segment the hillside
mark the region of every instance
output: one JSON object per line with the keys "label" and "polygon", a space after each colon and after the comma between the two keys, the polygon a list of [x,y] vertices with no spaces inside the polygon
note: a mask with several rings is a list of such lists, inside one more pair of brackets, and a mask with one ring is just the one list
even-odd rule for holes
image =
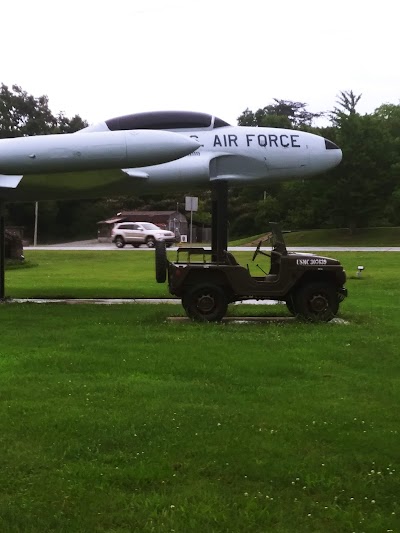
{"label": "hillside", "polygon": [[[352,235],[348,228],[331,229],[301,230],[285,234],[285,241],[288,246],[400,246],[400,227],[383,227],[379,228],[363,228],[355,230]],[[264,235],[262,234],[240,239],[230,242],[230,246],[255,246]]]}

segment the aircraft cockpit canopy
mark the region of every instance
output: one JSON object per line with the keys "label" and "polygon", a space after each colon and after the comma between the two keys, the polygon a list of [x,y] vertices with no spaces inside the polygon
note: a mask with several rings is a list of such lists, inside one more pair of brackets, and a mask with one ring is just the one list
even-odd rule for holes
{"label": "aircraft cockpit canopy", "polygon": [[231,125],[221,119],[205,113],[185,111],[160,111],[156,112],[146,112],[122,116],[110,119],[105,122],[110,131],[123,130],[135,130],[140,129],[163,130],[178,130],[207,129],[214,129]]}

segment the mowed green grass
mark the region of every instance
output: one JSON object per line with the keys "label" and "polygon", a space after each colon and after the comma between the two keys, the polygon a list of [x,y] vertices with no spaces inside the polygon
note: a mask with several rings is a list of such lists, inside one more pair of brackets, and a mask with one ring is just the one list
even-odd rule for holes
{"label": "mowed green grass", "polygon": [[[167,316],[183,314],[180,305],[125,305],[121,306],[0,304],[0,411],[0,532],[31,532],[232,531],[236,532],[351,531],[398,531],[400,526],[400,430],[399,283],[400,254],[376,254],[338,254],[351,276],[359,263],[367,266],[362,279],[348,279],[349,296],[339,314],[348,324],[304,324],[299,322],[260,324],[214,324],[170,323]],[[6,273],[10,293],[26,291],[30,284],[21,277],[35,274],[36,290],[58,291],[77,286],[75,294],[81,297],[90,278],[105,290],[97,265],[101,261],[108,274],[112,259],[120,267],[132,260],[145,261],[146,252],[97,254],[88,277],[82,265],[74,279],[71,262],[79,263],[80,251],[69,256],[58,273],[70,272],[69,285],[59,284],[59,277],[50,277],[53,251],[42,257],[31,255],[38,267]],[[263,307],[237,306],[230,314],[286,314],[284,306]],[[163,290],[164,285],[153,284],[154,290]],[[154,283],[143,279],[137,286]]]}
{"label": "mowed green grass", "polygon": [[166,284],[157,284],[155,278],[155,267],[154,250],[136,251],[132,249],[128,251],[123,250],[97,251],[50,251],[28,250],[25,254],[26,260],[33,268],[10,269],[6,273],[6,295],[12,297],[95,298],[169,297],[168,289]]}
{"label": "mowed green grass", "polygon": [[[29,267],[6,270],[6,295],[13,298],[124,298],[171,297],[166,284],[157,284],[155,279],[154,250],[138,251],[54,251],[27,250],[26,259]],[[397,270],[400,264],[400,253],[364,253],[358,252],[334,253],[328,252],[327,255],[341,260],[349,276],[355,276],[359,264],[366,268],[362,279],[380,279],[384,268],[385,275],[392,279],[394,284],[397,280]],[[235,252],[235,256],[241,265],[249,265],[252,275],[263,275],[256,265],[258,264],[266,271],[270,259],[259,255],[254,263],[252,260],[253,250],[246,252]],[[176,259],[176,251],[167,253],[171,260]]]}

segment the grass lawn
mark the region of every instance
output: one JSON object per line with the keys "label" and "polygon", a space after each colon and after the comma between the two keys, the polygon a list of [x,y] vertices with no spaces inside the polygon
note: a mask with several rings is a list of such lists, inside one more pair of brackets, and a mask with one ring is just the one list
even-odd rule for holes
{"label": "grass lawn", "polygon": [[[21,304],[0,304],[0,412],[0,532],[212,532],[376,532],[400,529],[400,374],[399,335],[400,291],[398,281],[400,254],[362,254],[342,253],[338,256],[352,276],[360,263],[367,267],[361,280],[348,279],[349,298],[343,303],[340,314],[349,324],[215,324],[169,323],[166,317],[183,313],[179,305],[78,306]],[[152,252],[33,252],[27,257],[36,267],[7,271],[7,292],[12,296],[93,296],[166,295],[165,286],[153,282]],[[265,313],[286,314],[284,306],[269,308],[237,306],[229,312],[239,314]],[[247,262],[251,254],[243,254],[239,260]]]}
{"label": "grass lawn", "polygon": [[136,252],[132,248],[131,252],[123,251],[50,251],[28,250],[25,254],[26,259],[33,268],[12,269],[6,272],[6,295],[12,297],[97,298],[106,297],[122,298],[145,297],[167,297],[169,293],[166,284],[157,284],[155,280],[154,250]]}
{"label": "grass lawn", "polygon": [[[12,268],[6,272],[6,295],[15,298],[120,298],[171,297],[166,284],[158,284],[155,280],[154,251],[54,251],[26,250],[27,268]],[[372,276],[378,275],[383,266],[396,280],[396,272],[400,262],[400,255],[393,253],[329,253],[330,256],[340,259],[350,276],[354,276],[360,263],[367,268],[363,276],[367,281]],[[246,252],[236,252],[235,256],[242,265],[249,265],[251,273],[261,275],[257,263],[265,269],[269,259],[258,257],[255,263],[251,261],[253,250]],[[177,253],[171,251],[167,254],[174,259]]]}

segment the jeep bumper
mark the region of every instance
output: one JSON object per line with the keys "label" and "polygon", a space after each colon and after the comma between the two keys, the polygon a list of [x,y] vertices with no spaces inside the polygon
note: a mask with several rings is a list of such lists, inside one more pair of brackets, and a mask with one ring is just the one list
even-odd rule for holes
{"label": "jeep bumper", "polygon": [[343,288],[338,289],[338,297],[340,302],[341,302],[346,298],[348,294],[348,290],[346,288],[342,287]]}

